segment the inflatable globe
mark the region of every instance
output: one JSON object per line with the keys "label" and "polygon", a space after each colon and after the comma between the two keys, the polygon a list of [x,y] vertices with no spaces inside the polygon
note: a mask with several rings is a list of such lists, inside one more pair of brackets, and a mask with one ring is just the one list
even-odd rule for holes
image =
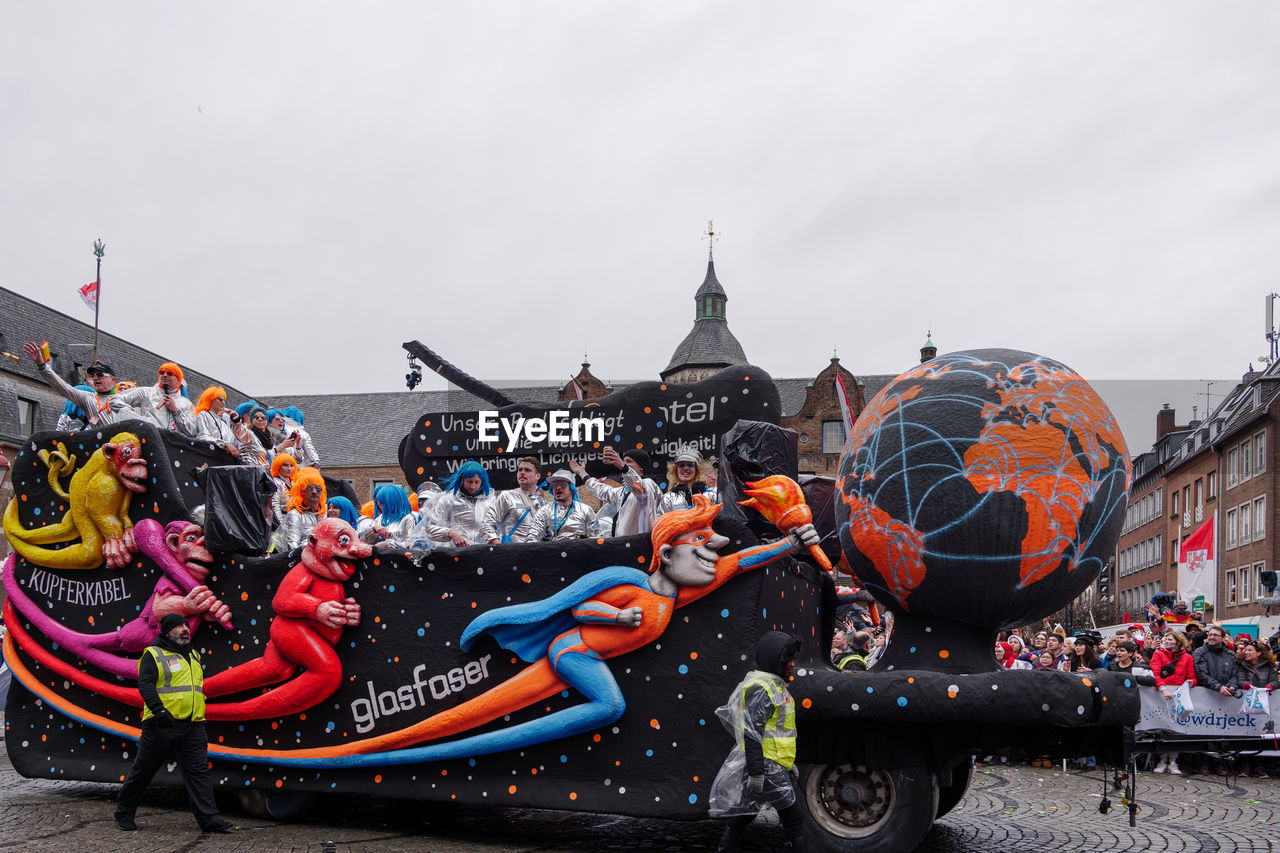
{"label": "inflatable globe", "polygon": [[839,468],[840,505],[836,508],[842,547],[853,572],[882,603],[900,615],[989,628],[1025,624],[1053,613],[1086,589],[1113,555],[1126,507],[1131,462],[1115,416],[1086,381],[1059,361],[1025,352],[994,349],[944,354],[897,377],[868,403],[848,437]]}

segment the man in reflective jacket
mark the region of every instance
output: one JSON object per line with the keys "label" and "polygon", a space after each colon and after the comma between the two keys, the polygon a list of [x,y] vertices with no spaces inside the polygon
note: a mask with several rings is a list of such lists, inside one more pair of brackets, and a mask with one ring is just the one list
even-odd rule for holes
{"label": "man in reflective jacket", "polygon": [[118,799],[114,816],[116,825],[123,830],[136,830],[135,813],[144,792],[161,765],[174,756],[182,773],[190,806],[202,830],[209,832],[229,832],[234,826],[219,815],[213,796],[212,781],[208,766],[204,709],[203,678],[199,655],[192,646],[189,625],[181,615],[169,614],[162,619],[157,642],[145,649],[138,663],[138,687],[145,704],[138,750]]}

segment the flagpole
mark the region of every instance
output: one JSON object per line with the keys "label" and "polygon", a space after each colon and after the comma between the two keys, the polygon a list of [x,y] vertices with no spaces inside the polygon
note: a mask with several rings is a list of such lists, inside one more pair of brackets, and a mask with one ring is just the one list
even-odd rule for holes
{"label": "flagpole", "polygon": [[98,362],[98,340],[99,312],[101,296],[101,265],[103,256],[105,252],[105,245],[100,238],[93,243],[96,260],[95,298],[94,305],[95,317],[93,351],[93,363]]}

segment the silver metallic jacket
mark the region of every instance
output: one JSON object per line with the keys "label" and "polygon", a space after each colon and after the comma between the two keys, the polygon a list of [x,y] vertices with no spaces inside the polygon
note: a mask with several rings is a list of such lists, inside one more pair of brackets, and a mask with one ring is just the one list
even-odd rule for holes
{"label": "silver metallic jacket", "polygon": [[[659,516],[671,511],[692,508],[692,501],[681,492],[670,491],[662,496],[658,509]],[[719,503],[720,499],[716,488],[709,488],[703,493],[714,503]]]}
{"label": "silver metallic jacket", "polygon": [[375,524],[382,524],[381,519],[371,519],[361,516],[358,523],[357,532],[362,541],[371,544],[387,542],[402,548],[409,548],[417,544],[427,543],[428,539],[418,513],[410,512],[397,521],[383,525],[387,531],[387,537],[380,537],[374,530]]}
{"label": "silver metallic jacket", "polygon": [[452,541],[449,535],[450,530],[457,532],[466,538],[470,545],[486,541],[482,537],[481,526],[485,513],[495,497],[492,490],[488,496],[467,497],[459,493],[445,492],[435,501],[427,531],[431,539],[437,543],[447,546],[452,546]]}
{"label": "silver metallic jacket", "polygon": [[[613,504],[616,508],[616,515],[613,523],[612,536],[621,536],[650,532],[658,515],[658,509],[663,496],[659,487],[652,479],[639,477],[630,467],[618,474],[625,481],[622,486],[611,486],[595,477],[588,477],[582,485],[604,504]],[[643,487],[643,493],[637,496],[630,487],[637,482]]]}
{"label": "silver metallic jacket", "polygon": [[594,510],[580,501],[575,501],[566,509],[553,501],[539,509],[534,527],[534,541],[580,538],[597,538],[600,534]]}
{"label": "silver metallic jacket", "polygon": [[196,415],[197,432],[196,439],[222,445],[229,444],[236,447],[240,464],[264,466],[268,464],[267,455],[254,434],[246,428],[244,432],[248,440],[241,440],[236,434],[228,413],[224,411],[220,417],[207,410]]}
{"label": "silver metallic jacket", "polygon": [[510,542],[527,542],[534,541],[534,528],[538,510],[551,501],[545,493],[535,490],[531,495],[518,488],[500,492],[489,506],[484,515],[481,526],[481,541],[502,540],[507,534],[511,534]]}
{"label": "silver metallic jacket", "polygon": [[[47,363],[38,366],[38,371],[45,381],[74,403],[90,417],[89,426],[113,423],[117,418],[110,408],[110,401],[114,394],[103,395],[75,388],[56,374]],[[61,415],[58,429],[62,428]]]}
{"label": "silver metallic jacket", "polygon": [[309,533],[317,526],[321,519],[318,513],[294,509],[289,511],[285,516],[273,539],[275,553],[288,552],[305,544]]}
{"label": "silver metallic jacket", "polygon": [[114,395],[110,399],[110,406],[116,421],[135,417],[150,421],[163,430],[174,430],[182,435],[194,439],[197,435],[196,420],[194,405],[178,391],[168,395],[174,399],[177,410],[173,412],[158,406],[167,394],[159,385],[137,387]]}

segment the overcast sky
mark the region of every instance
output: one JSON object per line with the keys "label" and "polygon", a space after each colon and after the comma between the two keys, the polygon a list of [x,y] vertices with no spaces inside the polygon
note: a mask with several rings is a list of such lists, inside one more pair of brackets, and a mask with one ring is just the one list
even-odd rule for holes
{"label": "overcast sky", "polygon": [[416,337],[479,378],[565,380],[586,353],[603,379],[654,379],[692,323],[692,297],[705,272],[707,219],[724,235],[714,249],[731,325],[751,361],[777,376],[813,376],[836,350],[855,374],[897,373],[915,362],[928,329],[942,352],[985,345],[1029,349],[1061,359],[1089,378],[1237,377],[1265,351],[1263,298],[1280,280],[1280,5],[1272,3],[605,3],[9,3],[0,35],[0,284],[87,320],[75,288],[93,279],[92,240],[104,239],[102,328],[260,395],[402,389],[405,341]]}

